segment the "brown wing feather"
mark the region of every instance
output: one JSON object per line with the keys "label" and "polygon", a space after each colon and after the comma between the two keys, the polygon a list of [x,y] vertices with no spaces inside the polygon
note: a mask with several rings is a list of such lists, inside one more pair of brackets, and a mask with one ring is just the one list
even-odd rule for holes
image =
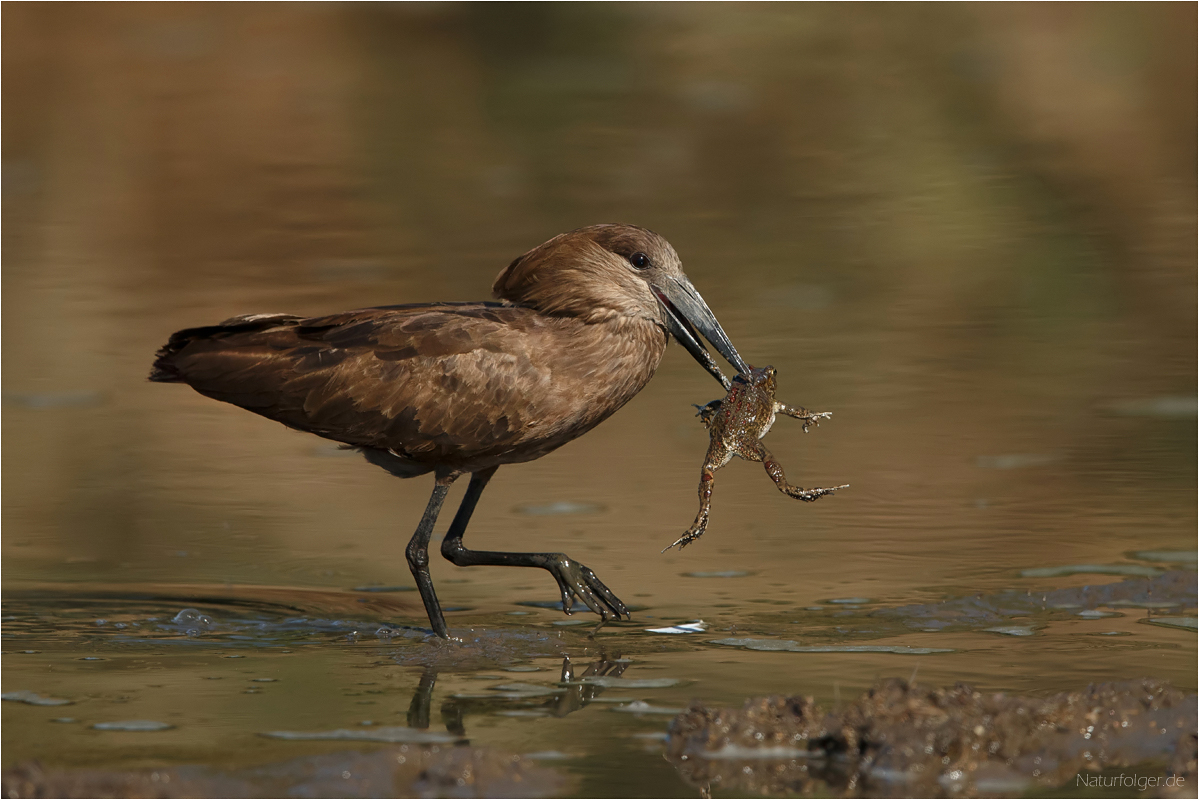
{"label": "brown wing feather", "polygon": [[356,446],[385,449],[421,462],[466,461],[486,453],[519,448],[530,427],[527,423],[551,378],[548,366],[533,363],[533,342],[547,322],[528,309],[490,304],[435,305],[369,309],[313,319],[281,315],[235,318],[219,326],[190,329],[175,334],[159,354],[151,380],[185,382],[204,395],[233,404],[293,427]]}

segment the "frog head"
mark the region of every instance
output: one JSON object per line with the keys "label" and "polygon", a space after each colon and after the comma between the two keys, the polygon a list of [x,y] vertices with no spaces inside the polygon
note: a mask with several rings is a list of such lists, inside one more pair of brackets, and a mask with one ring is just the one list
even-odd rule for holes
{"label": "frog head", "polygon": [[773,397],[776,387],[776,378],[777,370],[772,366],[768,365],[762,368],[755,368],[751,367],[750,373],[746,376],[748,384],[763,390]]}

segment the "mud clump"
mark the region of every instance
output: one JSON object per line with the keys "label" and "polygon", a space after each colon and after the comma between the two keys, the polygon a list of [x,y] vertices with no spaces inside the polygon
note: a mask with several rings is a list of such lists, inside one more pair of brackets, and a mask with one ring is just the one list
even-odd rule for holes
{"label": "mud clump", "polygon": [[520,756],[481,748],[461,747],[420,747],[404,745],[365,753],[351,751],[301,758],[257,768],[223,772],[204,767],[182,767],[149,772],[113,772],[93,770],[46,770],[33,761],[4,772],[2,797],[12,798],[344,797],[349,798],[395,797],[439,797],[462,798],[493,797],[533,798],[558,795],[569,788],[563,776]]}
{"label": "mud clump", "polygon": [[1196,699],[1154,679],[1102,684],[1044,698],[979,693],[963,683],[947,689],[930,689],[894,679],[881,682],[846,708],[825,712],[808,697],[767,697],[748,700],[741,709],[712,709],[695,705],[672,721],[665,753],[685,779],[700,787],[765,794],[834,792],[856,796],[1012,796],[1035,790],[1074,784],[1076,775],[1087,776],[1110,768],[1136,766],[1142,777],[1153,776],[1138,789],[1162,796],[1196,796]]}

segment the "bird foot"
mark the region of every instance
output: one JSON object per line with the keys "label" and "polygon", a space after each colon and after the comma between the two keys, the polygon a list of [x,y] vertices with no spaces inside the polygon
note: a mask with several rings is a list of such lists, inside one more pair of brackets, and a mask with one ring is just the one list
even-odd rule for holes
{"label": "bird foot", "polygon": [[612,617],[619,618],[623,616],[631,620],[631,614],[623,603],[597,578],[592,570],[563,554],[556,554],[547,568],[557,581],[561,592],[563,610],[568,616],[573,613],[574,599],[578,598],[586,606],[601,617],[600,627]]}

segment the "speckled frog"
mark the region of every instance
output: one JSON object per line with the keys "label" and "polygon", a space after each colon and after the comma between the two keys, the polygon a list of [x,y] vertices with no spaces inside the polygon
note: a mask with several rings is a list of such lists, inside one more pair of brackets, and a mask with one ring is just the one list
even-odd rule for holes
{"label": "speckled frog", "polygon": [[751,367],[750,374],[738,374],[734,379],[725,398],[713,401],[699,408],[698,415],[710,431],[710,444],[702,468],[699,488],[700,508],[694,523],[687,532],[663,551],[677,546],[681,549],[704,534],[708,520],[715,471],[726,465],[734,455],[749,461],[761,462],[778,488],[790,497],[809,502],[848,486],[806,489],[791,485],[786,480],[783,469],[760,440],[767,434],[779,413],[802,420],[804,431],[821,419],[830,417],[832,412],[811,412],[775,401],[776,371],[771,365],[760,369]]}

